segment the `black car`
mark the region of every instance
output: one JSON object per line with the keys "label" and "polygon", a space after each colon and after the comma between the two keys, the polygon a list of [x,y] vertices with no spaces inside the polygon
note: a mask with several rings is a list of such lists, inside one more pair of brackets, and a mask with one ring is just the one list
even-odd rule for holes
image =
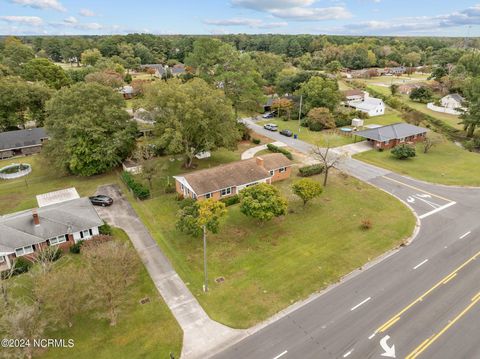
{"label": "black car", "polygon": [[288,137],[292,137],[293,136],[293,132],[287,129],[285,129],[279,132],[279,133],[283,135]]}
{"label": "black car", "polygon": [[99,206],[103,206],[103,207],[112,205],[113,204],[113,200],[111,197],[104,195],[95,195],[97,196],[93,196],[89,197],[90,201],[93,205]]}

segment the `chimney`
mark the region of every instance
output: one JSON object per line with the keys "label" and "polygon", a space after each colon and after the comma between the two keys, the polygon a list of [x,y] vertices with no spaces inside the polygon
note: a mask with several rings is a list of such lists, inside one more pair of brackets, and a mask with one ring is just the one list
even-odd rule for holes
{"label": "chimney", "polygon": [[34,209],[32,215],[33,215],[33,219],[35,226],[41,225],[40,224],[39,216],[36,209]]}
{"label": "chimney", "polygon": [[260,157],[256,157],[256,164],[261,167],[263,168],[264,166],[264,159]]}

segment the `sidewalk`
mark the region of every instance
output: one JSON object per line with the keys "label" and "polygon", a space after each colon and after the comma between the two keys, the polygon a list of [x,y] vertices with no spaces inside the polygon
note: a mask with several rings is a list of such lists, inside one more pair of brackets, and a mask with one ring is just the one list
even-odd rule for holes
{"label": "sidewalk", "polygon": [[230,328],[210,319],[193,295],[175,271],[130,204],[123,196],[118,186],[114,185],[98,187],[97,193],[108,195],[114,199],[114,204],[110,207],[98,207],[97,211],[102,219],[112,225],[123,229],[128,235],[159,292],[172,312],[182,329],[184,334],[183,338],[182,357],[187,359],[206,358],[213,349],[217,349],[241,338],[245,335],[244,331]]}
{"label": "sidewalk", "polygon": [[[257,152],[267,149],[267,145],[260,145],[249,149],[245,151],[241,154],[241,160],[249,159],[254,157]],[[272,144],[278,147],[284,147],[287,145],[286,144],[282,142],[276,141],[277,142],[273,142]]]}

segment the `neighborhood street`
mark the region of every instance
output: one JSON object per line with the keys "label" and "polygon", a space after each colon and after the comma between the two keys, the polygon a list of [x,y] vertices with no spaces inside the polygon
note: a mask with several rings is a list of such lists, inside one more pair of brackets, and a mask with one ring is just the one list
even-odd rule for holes
{"label": "neighborhood street", "polygon": [[[480,325],[477,317],[480,312],[480,285],[478,281],[480,273],[480,210],[479,205],[480,189],[449,187],[424,183],[371,166],[350,158],[345,158],[338,167],[342,170],[395,196],[412,208],[421,224],[418,234],[411,244],[396,251],[375,265],[369,267],[273,323],[251,330],[252,335],[213,357],[226,359],[239,358],[385,358],[475,358],[480,356],[477,335]],[[284,142],[301,153],[309,153],[311,145],[267,131],[250,121],[245,121],[253,130],[263,135]]]}

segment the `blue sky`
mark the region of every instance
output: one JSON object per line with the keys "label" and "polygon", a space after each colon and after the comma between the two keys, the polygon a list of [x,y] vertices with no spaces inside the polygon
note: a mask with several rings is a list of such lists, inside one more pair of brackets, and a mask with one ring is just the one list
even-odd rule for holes
{"label": "blue sky", "polygon": [[454,1],[440,0],[235,0],[166,0],[155,1],[139,0],[133,1],[115,0],[0,0],[0,34],[122,34],[136,32],[144,32],[158,34],[212,34],[235,33],[275,33],[296,34],[300,33],[323,34],[387,35],[480,36],[480,2],[459,0]]}

